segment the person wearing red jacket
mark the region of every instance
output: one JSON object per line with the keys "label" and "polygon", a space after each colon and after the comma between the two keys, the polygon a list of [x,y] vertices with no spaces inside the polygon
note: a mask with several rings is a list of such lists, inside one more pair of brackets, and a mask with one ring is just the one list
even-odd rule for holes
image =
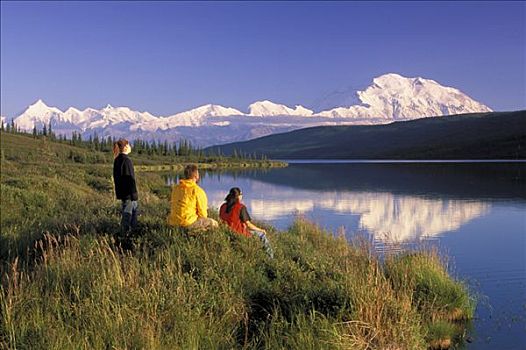
{"label": "person wearing red jacket", "polygon": [[235,232],[244,236],[249,237],[255,234],[261,240],[265,247],[267,253],[272,259],[273,255],[273,251],[266,236],[266,232],[264,229],[260,228],[251,222],[251,218],[246,207],[242,202],[242,193],[238,186],[230,189],[229,194],[226,196],[225,201],[221,206],[219,212],[221,220],[225,223]]}

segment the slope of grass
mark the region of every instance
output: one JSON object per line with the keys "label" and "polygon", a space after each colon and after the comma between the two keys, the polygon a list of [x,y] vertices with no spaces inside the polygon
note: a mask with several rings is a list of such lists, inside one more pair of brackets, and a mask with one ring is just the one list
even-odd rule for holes
{"label": "slope of grass", "polygon": [[1,186],[2,203],[1,234],[0,348],[76,349],[109,348],[186,349],[200,348],[213,349],[252,348],[275,349],[422,349],[445,337],[454,338],[453,329],[461,335],[463,326],[450,321],[450,311],[460,307],[464,319],[471,319],[470,305],[450,300],[469,300],[468,292],[449,276],[440,261],[427,253],[417,256],[403,255],[383,263],[363,240],[350,243],[342,237],[335,237],[308,222],[300,220],[284,233],[268,228],[276,258],[269,259],[259,241],[233,234],[224,227],[198,234],[189,234],[165,225],[169,193],[161,174],[144,172],[138,178],[141,214],[133,251],[123,251],[114,244],[113,236],[118,230],[119,215],[118,202],[114,200],[109,175],[111,168],[93,164],[52,163],[40,149],[27,148],[37,156],[31,161],[3,160]]}
{"label": "slope of grass", "polygon": [[[275,259],[269,260],[259,242],[232,234],[224,228],[195,235],[190,235],[164,226],[158,219],[149,217],[142,227],[144,235],[137,239],[134,253],[124,253],[113,245],[110,232],[85,233],[73,231],[61,236],[50,234],[37,243],[37,264],[30,267],[15,259],[6,267],[1,295],[3,342],[7,347],[26,348],[260,348],[358,349],[385,348],[421,349],[438,340],[451,339],[458,331],[442,312],[444,305],[429,301],[418,292],[405,286],[399,287],[383,265],[364,244],[351,245],[342,238],[335,238],[307,222],[299,221],[286,232],[270,235],[275,251]],[[404,272],[409,281],[418,280],[419,264]],[[436,288],[449,288],[454,282],[444,275],[452,283],[431,289],[431,293],[450,294]]]}
{"label": "slope of grass", "polygon": [[[14,134],[2,132],[1,137],[2,148],[1,153],[1,160],[30,163],[76,164],[81,165],[89,164],[110,165],[113,161],[112,152],[103,152],[85,147],[74,146],[67,143],[58,142],[42,136],[34,138],[29,134]],[[201,167],[206,168],[267,167],[281,167],[287,165],[282,162],[269,160],[237,158],[218,156],[164,156],[156,154],[137,153],[133,151],[131,156],[139,169],[151,171],[181,170],[179,164],[192,163],[200,163]]]}

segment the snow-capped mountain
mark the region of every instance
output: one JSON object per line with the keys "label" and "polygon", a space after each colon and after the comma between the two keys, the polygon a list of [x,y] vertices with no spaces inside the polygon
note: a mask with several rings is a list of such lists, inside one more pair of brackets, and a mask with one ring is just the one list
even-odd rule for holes
{"label": "snow-capped mountain", "polygon": [[41,127],[50,123],[51,119],[56,123],[67,123],[72,121],[67,119],[68,117],[62,111],[57,108],[53,107],[49,107],[40,99],[29,106],[22,115],[19,116],[14,120],[18,127],[24,130],[32,130],[34,126]]}
{"label": "snow-capped mountain", "polygon": [[35,126],[39,128],[49,124],[56,128],[57,132],[64,129],[83,131],[87,129],[102,129],[122,123],[137,124],[135,123],[158,120],[148,112],[136,112],[127,107],[121,107],[115,108],[109,105],[99,110],[91,108],[87,108],[82,111],[72,107],[69,108],[64,112],[57,108],[47,106],[42,100],[38,100],[27,108],[21,115],[15,118],[15,122],[21,129],[30,130]]}
{"label": "snow-capped mountain", "polygon": [[300,105],[296,105],[294,109],[293,109],[281,104],[277,104],[267,100],[262,101],[258,101],[250,105],[249,106],[249,111],[248,115],[253,116],[312,116],[314,112]]}
{"label": "snow-capped mountain", "polygon": [[391,73],[373,79],[373,84],[362,91],[357,91],[356,96],[361,104],[344,107],[344,106],[321,112],[318,115],[330,117],[358,118],[369,117],[383,118],[392,120],[409,119],[431,116],[438,116],[474,112],[490,112],[490,108],[472,99],[457,89],[443,86],[433,80],[421,78],[407,78],[400,75]]}
{"label": "snow-capped mountain", "polygon": [[107,136],[175,141],[181,138],[185,138],[199,145],[204,146],[245,140],[278,132],[283,132],[301,128],[322,125],[377,124],[386,123],[398,120],[472,112],[490,112],[490,108],[472,99],[457,89],[443,86],[432,80],[420,78],[408,78],[395,74],[386,74],[374,79],[372,84],[364,90],[351,93],[345,90],[336,94],[340,101],[357,101],[355,105],[341,106],[316,113],[300,105],[291,107],[266,100],[254,102],[248,108],[248,113],[244,113],[236,109],[219,105],[209,104],[168,116],[155,116],[147,112],[135,111],[127,107],[113,107],[109,105],[101,109],[89,108],[82,110],[71,107],[64,111],[54,107],[49,107],[41,99],[31,105],[13,121],[21,128],[30,132],[35,126],[39,129],[50,123],[56,133],[69,135],[74,131],[79,132],[85,137],[95,133],[101,136]]}
{"label": "snow-capped mountain", "polygon": [[218,105],[209,104],[207,105],[201,106],[194,109],[176,114],[165,119],[169,119],[175,121],[174,126],[195,126],[199,125],[204,122],[206,118],[219,117],[223,117],[235,115],[243,115],[245,114],[233,108],[225,107]]}

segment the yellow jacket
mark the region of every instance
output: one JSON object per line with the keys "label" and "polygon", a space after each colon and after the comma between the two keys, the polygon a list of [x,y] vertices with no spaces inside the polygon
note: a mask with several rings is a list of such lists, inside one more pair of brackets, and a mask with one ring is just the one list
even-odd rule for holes
{"label": "yellow jacket", "polygon": [[192,224],[200,217],[207,218],[207,196],[203,189],[198,186],[195,181],[189,180],[181,179],[178,184],[172,187],[171,200],[171,210],[167,220],[168,224],[174,226],[188,226]]}

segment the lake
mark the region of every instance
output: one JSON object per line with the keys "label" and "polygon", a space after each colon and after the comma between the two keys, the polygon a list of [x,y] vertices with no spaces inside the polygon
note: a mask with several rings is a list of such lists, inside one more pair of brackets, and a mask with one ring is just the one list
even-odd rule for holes
{"label": "lake", "polygon": [[[202,174],[201,185],[207,193],[210,207],[218,208],[231,187],[240,187],[243,192],[243,200],[254,220],[267,222],[279,229],[286,229],[299,214],[336,234],[344,234],[350,239],[357,235],[367,235],[379,252],[408,249],[416,245],[434,246],[449,257],[449,267],[452,274],[466,281],[472,290],[480,295],[473,328],[469,331],[473,342],[465,345],[470,349],[526,349],[526,163],[486,162],[358,162],[302,161],[296,163],[292,162],[287,168],[208,173]],[[168,182],[172,184],[176,177],[169,177]]]}

